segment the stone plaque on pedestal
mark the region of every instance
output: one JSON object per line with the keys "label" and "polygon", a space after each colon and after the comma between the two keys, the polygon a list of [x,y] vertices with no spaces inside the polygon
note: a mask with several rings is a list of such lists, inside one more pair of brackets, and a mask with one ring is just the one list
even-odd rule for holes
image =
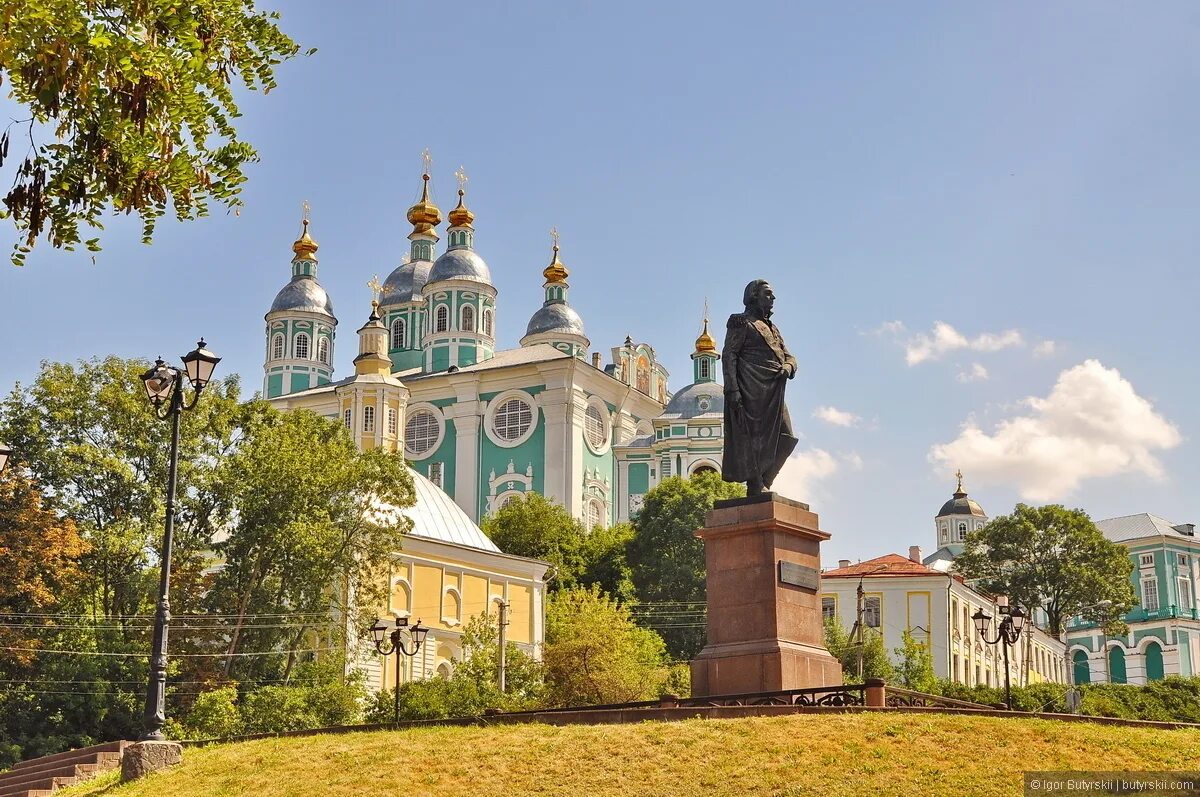
{"label": "stone plaque on pedestal", "polygon": [[695,534],[704,541],[707,572],[707,644],[691,663],[692,693],[699,696],[775,691],[842,684],[841,664],[825,649],[820,594],[820,543],[830,536],[819,529],[818,516],[805,504],[768,493],[752,498],[721,501],[707,514],[705,527]]}

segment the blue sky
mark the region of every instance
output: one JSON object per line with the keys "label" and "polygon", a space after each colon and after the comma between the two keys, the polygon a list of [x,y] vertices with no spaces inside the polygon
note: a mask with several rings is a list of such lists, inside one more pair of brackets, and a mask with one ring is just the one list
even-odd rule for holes
{"label": "blue sky", "polygon": [[779,489],[812,505],[834,536],[824,549],[826,562],[933,546],[932,517],[954,486],[948,474],[961,465],[969,491],[992,515],[1011,510],[1016,500],[1061,501],[1102,517],[1150,511],[1180,522],[1197,521],[1197,360],[1197,162],[1200,5],[1180,3],[841,4],[660,2],[449,3],[282,3],[283,28],[318,54],[283,65],[275,93],[245,98],[240,129],[262,154],[245,191],[246,210],[185,225],[164,221],[153,246],[143,246],[130,219],[109,223],[97,261],[39,246],[24,269],[1,266],[0,385],[31,378],[42,359],[182,354],[203,333],[251,391],[261,384],[262,316],[287,277],[303,199],[310,200],[321,271],[342,323],[336,366],[346,374],[370,296],[364,283],[395,268],[406,248],[404,212],[418,194],[421,149],[433,152],[435,200],[449,209],[458,165],[468,169],[478,245],[499,286],[499,343],[514,346],[539,301],[551,225],[559,227],[575,304],[596,349],[606,352],[629,334],[656,346],[679,388],[691,380],[690,350],[708,296],[718,339],[749,278],[769,278],[779,294],[776,319],[801,366],[788,401],[804,440]]}

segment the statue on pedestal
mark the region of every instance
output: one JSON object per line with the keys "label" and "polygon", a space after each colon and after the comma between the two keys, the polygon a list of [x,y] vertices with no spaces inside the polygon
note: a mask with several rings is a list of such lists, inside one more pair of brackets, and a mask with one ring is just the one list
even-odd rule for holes
{"label": "statue on pedestal", "polygon": [[725,481],[746,483],[749,497],[759,496],[770,487],[797,443],[784,397],[786,382],[795,376],[797,363],[786,347],[777,327],[770,321],[776,297],[768,282],[760,279],[749,282],[743,294],[744,312],[730,315],[722,355],[724,362],[724,450],[721,475]]}

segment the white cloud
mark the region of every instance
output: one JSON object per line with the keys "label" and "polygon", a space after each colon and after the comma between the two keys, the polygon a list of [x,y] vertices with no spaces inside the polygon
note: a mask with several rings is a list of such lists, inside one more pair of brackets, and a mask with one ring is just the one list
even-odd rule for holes
{"label": "white cloud", "polygon": [[861,420],[860,416],[854,414],[848,411],[841,410],[831,406],[818,406],[811,416],[832,425],[843,427],[852,427],[858,425]]}
{"label": "white cloud", "polygon": [[907,329],[904,322],[897,320],[883,322],[878,328],[872,330],[872,334],[880,336],[897,336],[905,333]]}
{"label": "white cloud", "polygon": [[982,381],[986,381],[989,377],[989,372],[981,363],[972,363],[970,369],[960,372],[957,376],[957,380],[964,383]]}
{"label": "white cloud", "polygon": [[960,467],[975,481],[1014,485],[1024,499],[1038,502],[1062,500],[1087,479],[1135,472],[1155,479],[1163,478],[1163,468],[1155,453],[1175,447],[1182,441],[1176,426],[1156,411],[1116,369],[1107,369],[1097,360],[1090,360],[1061,372],[1052,391],[1046,398],[1030,397],[1019,403],[1029,412],[1000,421],[989,435],[969,418],[955,440],[931,447],[928,458],[946,473]]}
{"label": "white cloud", "polygon": [[973,338],[968,338],[948,323],[936,321],[931,334],[920,333],[914,336],[905,343],[906,363],[911,366],[930,360],[938,359],[946,353],[961,349],[985,352],[992,352],[1011,347],[1023,345],[1024,341],[1020,332],[1016,330],[1008,330],[998,333],[983,333]]}
{"label": "white cloud", "polygon": [[771,489],[786,497],[805,502],[816,488],[817,483],[831,476],[839,470],[839,463],[832,454],[822,449],[814,448],[792,454],[776,478]]}
{"label": "white cloud", "polygon": [[1055,341],[1051,340],[1045,340],[1038,343],[1033,349],[1033,356],[1037,358],[1042,358],[1049,357],[1056,353],[1057,345]]}

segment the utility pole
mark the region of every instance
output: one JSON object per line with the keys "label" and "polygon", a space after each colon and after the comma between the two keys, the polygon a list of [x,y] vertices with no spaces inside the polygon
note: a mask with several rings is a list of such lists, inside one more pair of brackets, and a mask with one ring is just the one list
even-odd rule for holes
{"label": "utility pole", "polygon": [[862,578],[857,586],[856,609],[856,621],[851,635],[855,640],[858,652],[857,673],[859,681],[863,681],[864,658],[863,641],[863,628],[865,608],[865,597]]}
{"label": "utility pole", "polygon": [[502,694],[506,692],[506,628],[509,623],[508,614],[509,603],[500,600],[499,605],[498,664],[498,672],[497,676],[498,688]]}

